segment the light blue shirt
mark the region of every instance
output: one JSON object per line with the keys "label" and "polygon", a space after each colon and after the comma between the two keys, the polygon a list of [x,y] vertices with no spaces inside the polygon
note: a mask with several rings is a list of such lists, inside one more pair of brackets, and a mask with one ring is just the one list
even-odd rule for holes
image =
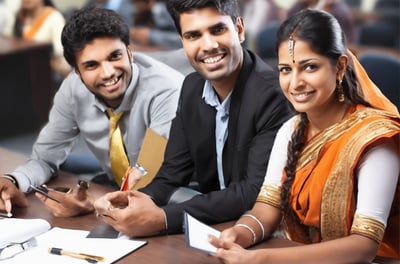
{"label": "light blue shirt", "polygon": [[222,158],[223,150],[228,134],[228,129],[229,113],[231,97],[231,91],[222,103],[220,102],[217,94],[209,81],[206,81],[204,86],[202,98],[209,105],[213,107],[217,110],[216,119],[215,138],[216,144],[217,160],[217,164],[218,176],[221,190],[226,188],[224,179],[223,168],[223,163]]}

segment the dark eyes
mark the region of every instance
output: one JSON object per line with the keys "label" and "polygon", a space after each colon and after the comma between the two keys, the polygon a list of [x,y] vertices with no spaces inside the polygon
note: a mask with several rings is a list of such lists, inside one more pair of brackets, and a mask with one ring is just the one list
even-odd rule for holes
{"label": "dark eyes", "polygon": [[[117,51],[112,53],[108,56],[108,61],[113,62],[111,61],[116,61],[120,60],[123,56],[123,55],[121,51]],[[89,61],[84,64],[85,69],[88,70],[93,70],[97,68],[99,64],[97,61]]]}
{"label": "dark eyes", "polygon": [[[219,25],[210,29],[211,36],[212,35],[221,35],[225,33],[228,30],[226,26],[223,26]],[[187,40],[195,40],[200,38],[201,37],[201,33],[199,32],[188,32],[184,34],[183,33],[183,38]]]}
{"label": "dark eyes", "polygon": [[224,33],[227,29],[227,28],[223,26],[221,26],[214,28],[212,31],[212,33],[216,34],[216,35]]}
{"label": "dark eyes", "polygon": [[[311,72],[312,72],[318,69],[318,65],[314,64],[308,64],[304,65],[301,69],[302,71]],[[286,73],[292,71],[292,67],[286,66],[282,66],[278,68],[279,72],[284,73]]]}
{"label": "dark eyes", "polygon": [[120,59],[122,56],[122,52],[119,51],[117,52],[112,53],[109,57],[109,61],[110,59],[111,61]]}
{"label": "dark eyes", "polygon": [[279,72],[283,73],[288,72],[292,71],[291,70],[291,68],[289,67],[279,67]]}

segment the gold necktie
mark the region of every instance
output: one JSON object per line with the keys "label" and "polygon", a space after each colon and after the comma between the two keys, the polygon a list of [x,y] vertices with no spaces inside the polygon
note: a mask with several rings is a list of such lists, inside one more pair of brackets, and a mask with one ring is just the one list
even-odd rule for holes
{"label": "gold necktie", "polygon": [[112,109],[106,109],[109,116],[110,124],[109,136],[110,140],[110,154],[109,152],[111,169],[118,185],[121,186],[122,180],[125,174],[125,173],[129,166],[129,161],[126,154],[123,142],[122,137],[118,124],[118,122],[121,117],[123,112],[116,114],[113,113]]}

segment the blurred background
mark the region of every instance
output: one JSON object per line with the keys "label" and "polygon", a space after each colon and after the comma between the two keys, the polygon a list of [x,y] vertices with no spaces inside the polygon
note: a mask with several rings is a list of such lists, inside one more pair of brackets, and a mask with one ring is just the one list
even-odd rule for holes
{"label": "blurred background", "polygon": [[[2,92],[0,98],[4,110],[0,114],[0,146],[9,149],[29,155],[39,130],[46,123],[53,96],[65,76],[71,70],[63,59],[60,38],[61,31],[64,24],[74,11],[84,6],[93,5],[114,10],[119,13],[130,27],[130,33],[134,52],[143,52],[170,65],[186,75],[192,70],[181,47],[180,39],[175,30],[173,23],[166,9],[166,0],[18,0],[0,0],[0,75]],[[349,47],[358,57],[370,76],[383,92],[399,109],[400,101],[400,0],[239,0],[246,31],[246,39],[244,46],[261,56],[268,63],[276,69],[275,38],[276,31],[282,21],[292,14],[304,8],[318,8],[332,13],[338,20],[344,30]],[[85,144],[77,144],[75,152],[87,152]],[[47,9],[53,9],[49,16],[42,13]],[[23,31],[27,28],[31,28],[30,35]]]}

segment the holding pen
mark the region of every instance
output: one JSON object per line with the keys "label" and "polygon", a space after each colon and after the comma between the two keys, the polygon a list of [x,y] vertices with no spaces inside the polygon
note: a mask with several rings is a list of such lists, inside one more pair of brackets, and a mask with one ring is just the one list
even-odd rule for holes
{"label": "holding pen", "polygon": [[11,218],[12,217],[12,213],[10,212],[5,213],[1,212],[0,213],[0,217],[4,217]]}
{"label": "holding pen", "polygon": [[147,172],[141,165],[137,164],[136,163],[134,167],[129,166],[122,180],[122,182],[120,190],[123,191],[130,190],[138,183],[141,178],[142,177],[147,174]]}
{"label": "holding pen", "polygon": [[51,254],[68,256],[71,257],[88,261],[90,263],[104,262],[104,257],[93,255],[82,253],[73,252],[64,250],[59,248],[49,248],[48,251]]}

